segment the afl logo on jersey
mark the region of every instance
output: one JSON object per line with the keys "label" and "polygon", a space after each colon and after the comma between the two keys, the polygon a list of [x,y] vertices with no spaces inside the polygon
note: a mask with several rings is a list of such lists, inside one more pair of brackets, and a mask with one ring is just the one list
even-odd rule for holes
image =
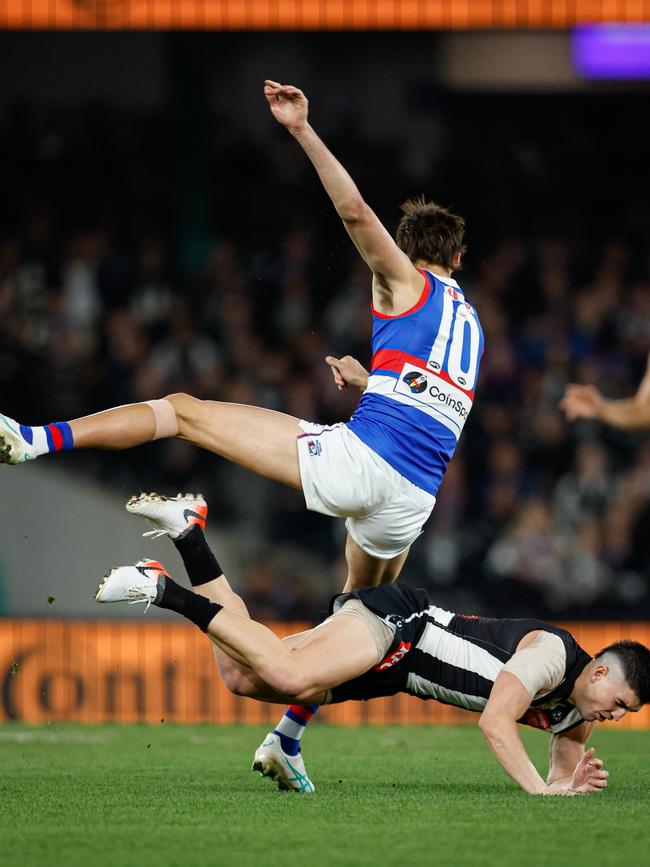
{"label": "afl logo on jersey", "polygon": [[415,371],[411,371],[403,377],[403,382],[407,384],[411,392],[417,394],[421,393],[427,388],[427,379],[426,375]]}

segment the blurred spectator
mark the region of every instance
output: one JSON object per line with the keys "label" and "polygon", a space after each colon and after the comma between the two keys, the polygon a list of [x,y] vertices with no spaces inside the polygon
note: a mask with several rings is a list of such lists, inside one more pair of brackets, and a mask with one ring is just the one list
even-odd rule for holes
{"label": "blurred spectator", "polygon": [[606,451],[595,442],[585,442],[578,445],[576,452],[574,469],[559,479],[555,488],[553,505],[555,517],[559,525],[575,529],[584,517],[601,517],[608,502],[615,498],[615,482],[608,472]]}

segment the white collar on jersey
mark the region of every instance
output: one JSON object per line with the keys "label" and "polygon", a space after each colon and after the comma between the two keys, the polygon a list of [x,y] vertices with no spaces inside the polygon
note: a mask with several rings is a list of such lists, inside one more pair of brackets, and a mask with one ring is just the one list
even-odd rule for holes
{"label": "white collar on jersey", "polygon": [[462,291],[459,285],[456,280],[450,277],[442,276],[430,271],[426,271],[438,280],[445,284]]}

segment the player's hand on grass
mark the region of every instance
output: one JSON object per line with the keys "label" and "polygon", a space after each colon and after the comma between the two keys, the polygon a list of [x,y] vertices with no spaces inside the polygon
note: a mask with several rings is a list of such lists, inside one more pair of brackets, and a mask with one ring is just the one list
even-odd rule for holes
{"label": "player's hand on grass", "polygon": [[584,754],[578,763],[573,774],[569,790],[570,793],[585,794],[602,790],[607,786],[608,771],[603,769],[603,761],[595,756],[595,750],[592,746]]}
{"label": "player's hand on grass", "polygon": [[593,385],[586,385],[570,384],[566,387],[564,396],[559,404],[569,421],[573,421],[579,418],[599,418],[603,399],[599,391]]}
{"label": "player's hand on grass", "polygon": [[276,120],[292,132],[299,131],[307,125],[308,109],[308,101],[302,90],[290,85],[283,85],[275,81],[265,80],[264,93],[272,113]]}
{"label": "player's hand on grass", "polygon": [[356,387],[363,391],[367,387],[368,379],[368,373],[361,363],[354,358],[348,355],[339,359],[332,356],[327,356],[325,360],[332,370],[334,381],[339,390],[343,390],[347,385]]}

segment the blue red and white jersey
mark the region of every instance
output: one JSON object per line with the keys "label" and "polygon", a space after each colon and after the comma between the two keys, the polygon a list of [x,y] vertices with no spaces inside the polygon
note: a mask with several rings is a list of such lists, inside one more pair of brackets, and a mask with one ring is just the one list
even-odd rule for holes
{"label": "blue red and white jersey", "polygon": [[455,280],[422,271],[427,283],[416,306],[400,315],[390,317],[373,309],[372,362],[368,385],[348,426],[359,438],[413,484],[435,496],[473,404],[474,394],[484,343],[483,334],[476,311],[467,301]]}

